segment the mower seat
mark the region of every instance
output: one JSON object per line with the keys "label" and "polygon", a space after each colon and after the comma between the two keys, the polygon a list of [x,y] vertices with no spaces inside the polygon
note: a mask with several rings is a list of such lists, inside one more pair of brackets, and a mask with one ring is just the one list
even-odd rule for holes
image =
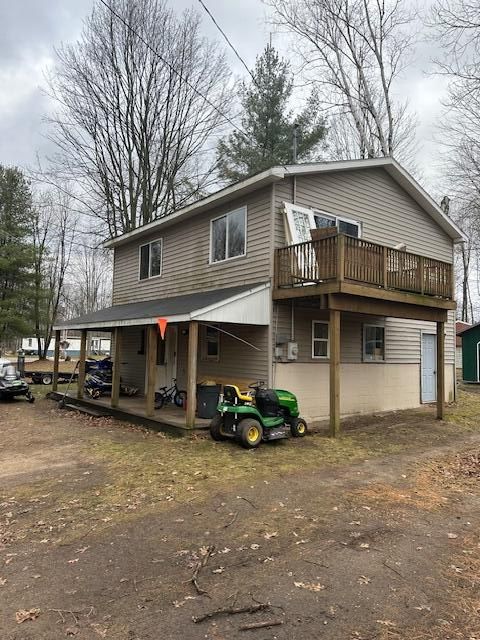
{"label": "mower seat", "polygon": [[224,385],[224,399],[233,404],[248,403],[252,403],[252,398],[250,395],[242,394],[239,389],[236,385]]}

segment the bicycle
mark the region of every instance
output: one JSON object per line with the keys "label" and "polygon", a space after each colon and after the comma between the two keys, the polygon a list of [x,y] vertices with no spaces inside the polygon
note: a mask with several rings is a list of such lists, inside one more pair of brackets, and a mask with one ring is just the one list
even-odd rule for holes
{"label": "bicycle", "polygon": [[172,378],[173,385],[168,388],[165,385],[155,392],[155,409],[161,409],[165,403],[174,403],[177,407],[181,408],[185,407],[187,399],[187,393],[183,390],[179,390],[176,378]]}

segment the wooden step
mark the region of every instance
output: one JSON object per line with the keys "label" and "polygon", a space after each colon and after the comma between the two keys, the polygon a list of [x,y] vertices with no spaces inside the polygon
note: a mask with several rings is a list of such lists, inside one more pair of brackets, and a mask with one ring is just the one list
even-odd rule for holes
{"label": "wooden step", "polygon": [[95,417],[104,417],[108,414],[100,410],[95,409],[88,407],[75,404],[71,403],[65,403],[62,408],[72,411],[76,411]]}

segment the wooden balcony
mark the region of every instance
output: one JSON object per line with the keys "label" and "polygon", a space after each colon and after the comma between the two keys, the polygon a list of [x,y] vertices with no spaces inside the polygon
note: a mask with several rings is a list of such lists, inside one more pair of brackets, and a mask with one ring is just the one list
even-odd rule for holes
{"label": "wooden balcony", "polygon": [[338,234],[277,249],[275,256],[275,270],[274,299],[285,299],[299,297],[308,297],[321,294],[340,293],[444,309],[454,309],[453,265],[448,263],[349,236]]}

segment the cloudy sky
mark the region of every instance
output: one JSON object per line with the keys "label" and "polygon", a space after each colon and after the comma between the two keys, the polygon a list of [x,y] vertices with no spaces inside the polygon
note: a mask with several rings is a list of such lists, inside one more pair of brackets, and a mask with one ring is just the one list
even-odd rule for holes
{"label": "cloudy sky", "polygon": [[[52,103],[45,91],[45,76],[55,59],[54,48],[63,42],[73,42],[80,34],[84,17],[90,12],[94,0],[0,0],[0,23],[2,27],[0,39],[0,163],[25,167],[34,166],[36,157],[44,158],[52,149],[46,137],[47,129],[43,118],[52,108]],[[438,145],[434,142],[435,125],[440,115],[440,101],[445,91],[445,83],[443,79],[425,74],[432,54],[430,44],[420,44],[417,49],[414,63],[405,75],[398,87],[403,96],[407,96],[420,121],[418,133],[420,148],[418,162],[429,187],[434,187],[438,174]],[[260,0],[204,0],[249,66],[253,64],[257,53],[263,48],[272,29],[265,21],[266,9]],[[169,0],[177,10],[193,5],[202,11],[198,0]],[[204,30],[209,37],[221,38],[209,18],[204,14]],[[229,60],[235,73],[241,76],[243,69],[232,52],[228,51]],[[288,55],[285,38],[273,33],[273,43]]]}

